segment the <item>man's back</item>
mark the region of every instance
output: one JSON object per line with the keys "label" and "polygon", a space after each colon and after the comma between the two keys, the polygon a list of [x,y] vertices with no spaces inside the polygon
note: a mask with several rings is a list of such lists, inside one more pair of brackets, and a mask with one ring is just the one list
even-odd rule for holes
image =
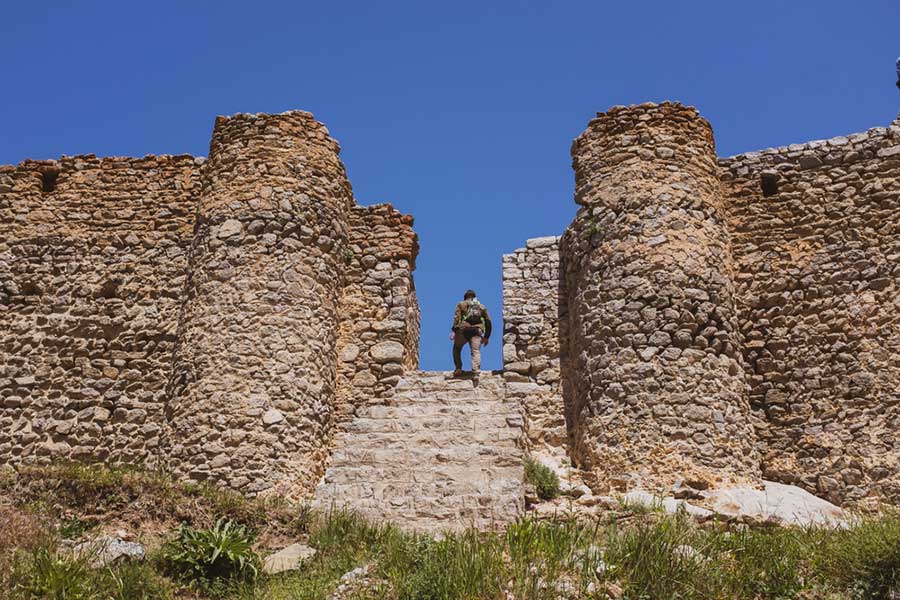
{"label": "man's back", "polygon": [[481,303],[476,297],[471,299],[461,301],[456,306],[454,318],[454,322],[457,326],[464,327],[467,325],[480,326],[484,329],[490,320],[489,314],[486,306]]}
{"label": "man's back", "polygon": [[450,337],[453,342],[453,357],[456,375],[462,373],[461,352],[463,345],[469,344],[472,355],[472,370],[477,373],[480,368],[480,348],[482,343],[487,346],[491,333],[492,326],[488,310],[477,298],[473,290],[468,290],[464,295],[464,299],[456,305],[452,324]]}

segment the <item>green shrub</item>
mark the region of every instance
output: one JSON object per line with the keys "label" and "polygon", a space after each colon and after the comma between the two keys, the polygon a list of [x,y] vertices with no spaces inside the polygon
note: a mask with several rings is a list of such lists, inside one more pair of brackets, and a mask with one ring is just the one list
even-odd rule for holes
{"label": "green shrub", "polygon": [[560,485],[559,478],[553,470],[530,457],[526,457],[524,461],[525,477],[525,482],[535,486],[538,496],[544,500],[550,500],[559,496],[560,492]]}
{"label": "green shrub", "polygon": [[234,582],[256,580],[261,563],[259,556],[252,548],[253,536],[245,527],[220,518],[212,528],[198,529],[182,524],[177,538],[166,543],[162,551],[162,562],[170,572],[186,583],[206,589],[222,587],[223,581]]}

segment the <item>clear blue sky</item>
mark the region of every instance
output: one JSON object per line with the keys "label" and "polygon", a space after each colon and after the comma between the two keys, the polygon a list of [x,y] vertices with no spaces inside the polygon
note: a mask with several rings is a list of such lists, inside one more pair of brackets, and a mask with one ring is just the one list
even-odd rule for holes
{"label": "clear blue sky", "polygon": [[[475,288],[499,320],[501,309],[501,255],[523,245],[526,238],[560,233],[575,213],[569,146],[595,112],[613,105],[672,99],[695,105],[714,126],[720,155],[827,137],[889,124],[900,108],[900,91],[894,87],[894,62],[900,52],[900,1],[855,2],[826,0],[730,2],[318,2],[96,2],[5,2],[0,17],[0,164],[83,153],[139,156],[151,153],[207,154],[214,115],[238,112],[278,112],[294,108],[312,111],[342,144],[344,160],[359,203],[389,202],[414,216],[423,247],[415,276],[423,313],[422,368],[450,368],[447,334],[452,308],[467,286]],[[500,367],[500,335],[486,351],[486,367]]]}

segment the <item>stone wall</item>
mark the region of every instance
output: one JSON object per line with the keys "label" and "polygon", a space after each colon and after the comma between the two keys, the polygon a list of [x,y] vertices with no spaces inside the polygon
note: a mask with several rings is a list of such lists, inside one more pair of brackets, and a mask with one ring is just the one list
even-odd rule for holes
{"label": "stone wall", "polygon": [[412,276],[418,251],[418,239],[412,228],[413,217],[399,213],[387,203],[368,207],[355,207],[350,214],[349,241],[344,258],[346,265],[346,281],[341,302],[341,319],[339,328],[337,424],[346,423],[357,408],[363,405],[384,403],[391,395],[404,370],[414,370],[418,368],[420,314]]}
{"label": "stone wall", "polygon": [[559,237],[545,237],[528,240],[525,247],[503,256],[503,360],[508,396],[520,400],[525,416],[525,440],[531,452],[555,463],[569,463],[566,459],[568,445],[567,418],[561,387],[561,350],[565,348],[566,306],[562,291],[559,267]]}
{"label": "stone wall", "polygon": [[800,485],[837,503],[873,494],[900,500],[900,451],[894,439],[900,428],[900,292],[900,122],[890,127],[828,140],[750,153],[720,160],[723,181],[729,196],[725,206],[733,238],[738,304],[750,402],[759,415],[763,470],[767,477]]}
{"label": "stone wall", "polygon": [[594,119],[571,148],[576,178],[576,201],[583,206],[563,237],[561,248],[568,300],[570,360],[562,369],[571,369],[572,386],[566,390],[574,419],[573,459],[593,476],[592,487],[669,487],[681,478],[711,484],[758,478],[759,466],[746,396],[732,281],[730,240],[722,211],[722,199],[711,127],[692,108],[674,104],[616,107]]}
{"label": "stone wall", "polygon": [[[594,119],[572,147],[579,213],[561,238],[537,238],[504,258],[504,393],[523,407],[528,450],[558,462],[570,459],[588,472],[593,488],[669,487],[681,478],[704,485],[766,477],[797,484],[839,503],[877,496],[900,501],[900,452],[893,440],[900,425],[900,302],[896,283],[900,261],[900,123],[859,134],[716,160],[711,127],[691,108],[669,104],[614,108]],[[412,277],[419,245],[410,218],[387,205],[356,207],[335,140],[309,113],[295,111],[276,115],[240,115],[217,119],[208,161],[184,155],[102,159],[89,155],[0,167],[0,463],[65,459],[164,464],[186,479],[214,481],[248,493],[308,494],[322,473],[339,430],[366,404],[391,404],[402,373],[418,368],[419,311]]]}
{"label": "stone wall", "polygon": [[217,119],[204,176],[192,254],[180,348],[170,404],[172,439],[169,461],[174,471],[194,480],[212,479],[253,494],[273,488],[311,490],[324,466],[335,395],[337,323],[347,241],[347,220],[354,199],[338,154],[338,145],[309,113],[296,111],[277,115],[239,115]]}
{"label": "stone wall", "polygon": [[195,195],[199,187],[199,161],[189,156],[150,156],[143,158],[99,158],[91,155],[62,158],[57,161],[26,161],[18,166],[0,167],[0,463],[65,459],[155,464],[164,427],[164,397],[170,370],[191,237]]}
{"label": "stone wall", "polygon": [[326,465],[336,419],[360,398],[390,396],[401,372],[417,367],[419,314],[412,277],[418,246],[411,219],[385,205],[357,207],[339,155],[339,146],[309,113],[295,111],[276,115],[239,115],[217,119],[208,160],[188,156],[102,159],[86,156],[0,167],[0,463],[58,459],[163,464],[185,479],[213,481],[250,494],[276,492],[301,495],[311,492]]}
{"label": "stone wall", "polygon": [[[692,109],[671,104],[616,107],[594,120],[573,146],[577,202],[583,205],[557,250],[552,238],[540,238],[504,258],[504,362],[509,378],[538,390],[536,367],[559,358],[572,461],[593,473],[595,487],[667,486],[674,478],[767,478],[794,483],[837,503],[877,497],[900,500],[899,453],[893,438],[900,425],[900,301],[896,290],[900,247],[900,123],[862,133],[715,160],[711,129]],[[551,402],[534,402],[522,393],[530,444],[538,448],[544,431],[553,431]],[[559,321],[549,319],[557,300]],[[552,281],[558,261],[560,279]]]}

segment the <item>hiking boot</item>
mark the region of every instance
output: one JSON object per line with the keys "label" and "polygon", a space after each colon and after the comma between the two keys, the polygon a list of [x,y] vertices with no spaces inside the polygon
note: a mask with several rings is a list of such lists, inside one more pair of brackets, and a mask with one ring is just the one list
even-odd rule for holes
{"label": "hiking boot", "polygon": [[464,371],[461,369],[455,369],[453,372],[453,377],[460,377],[463,375]]}

